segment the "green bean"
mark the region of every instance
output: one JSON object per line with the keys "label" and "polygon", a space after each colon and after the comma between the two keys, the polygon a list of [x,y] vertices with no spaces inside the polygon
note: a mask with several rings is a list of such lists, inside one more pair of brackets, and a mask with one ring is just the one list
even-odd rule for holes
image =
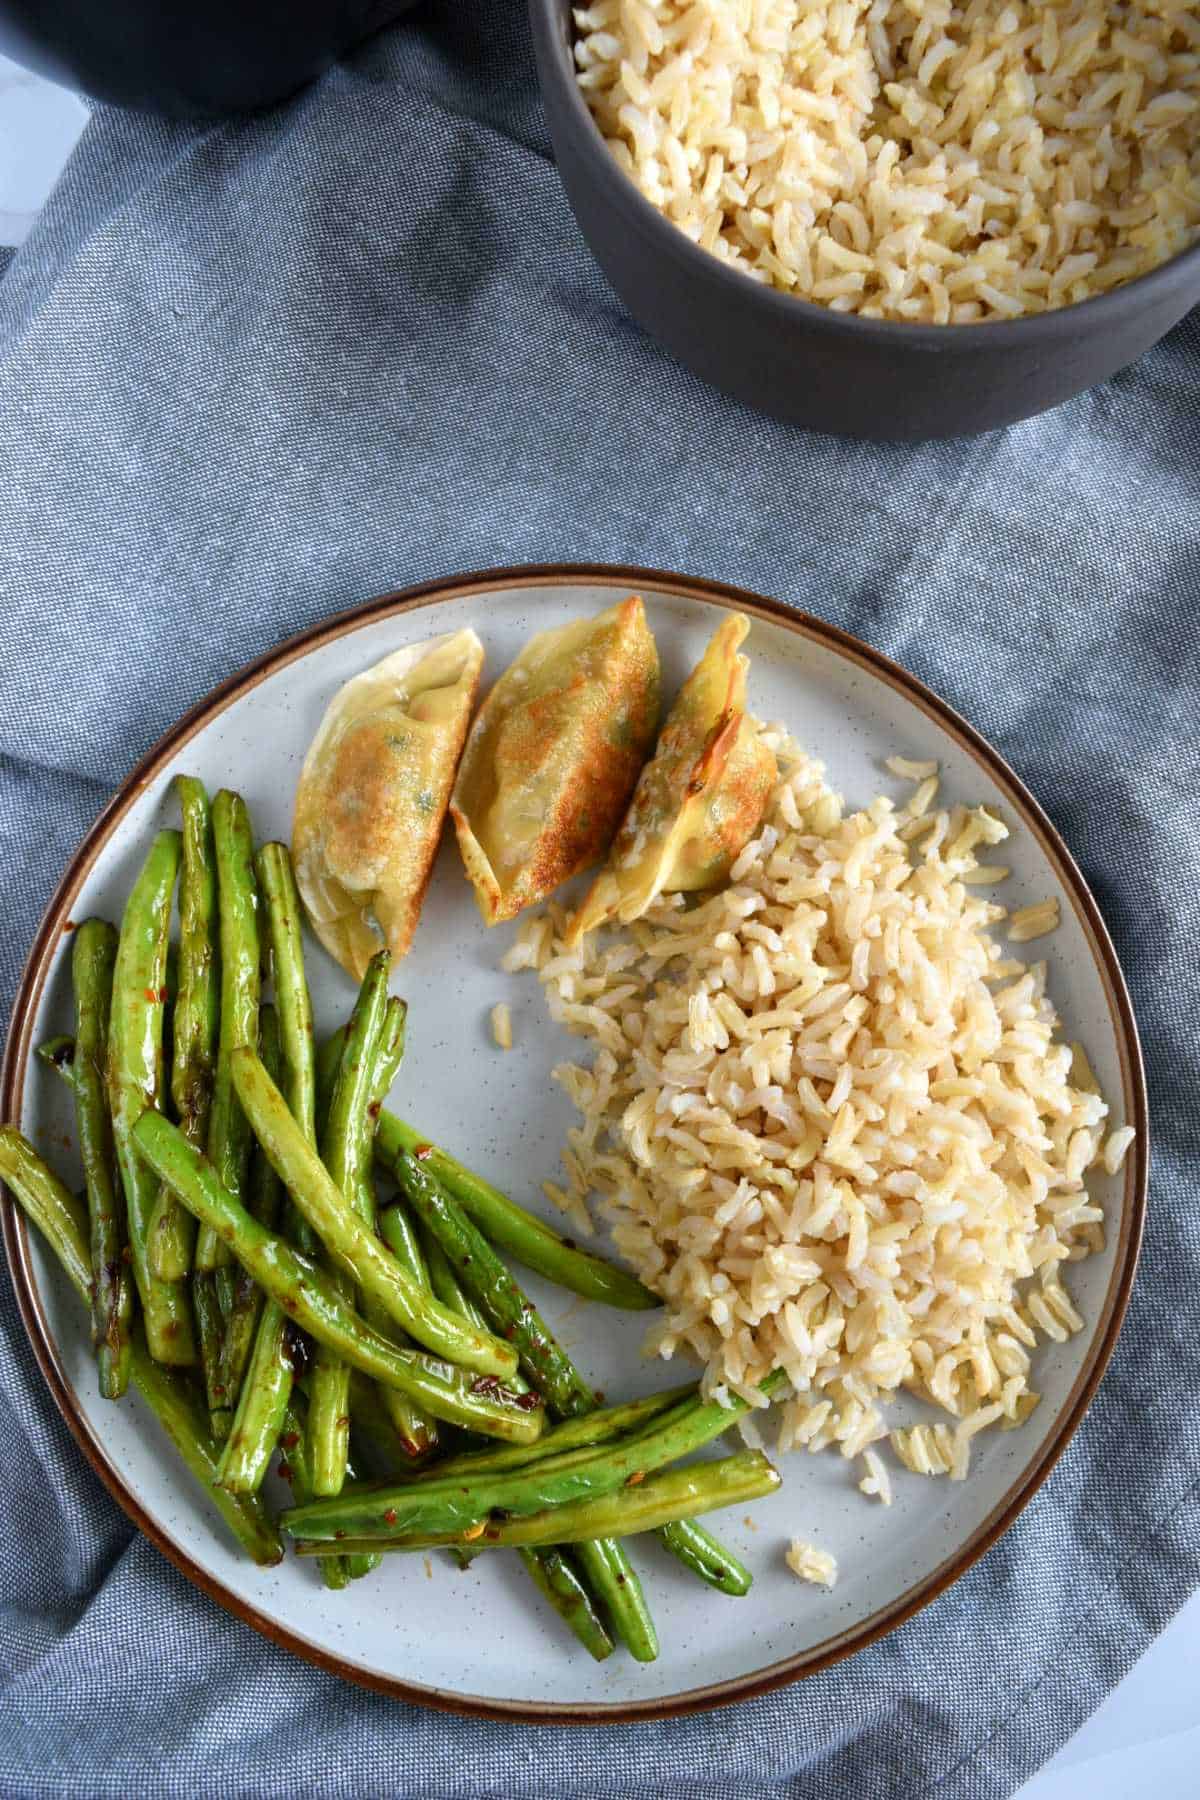
{"label": "green bean", "polygon": [[[280,1088],[295,1121],[310,1143],[316,1145],[314,1037],[311,1002],[304,968],[300,905],[289,854],[284,844],[268,843],[257,853],[256,866],[272,959],[282,1069]],[[254,1344],[241,1386],[222,1467],[222,1481],[234,1492],[254,1492],[261,1485],[289,1403],[295,1376],[286,1314],[270,1296],[263,1305]],[[319,1252],[318,1241],[287,1199],[285,1206],[287,1236],[310,1255]],[[267,1161],[259,1146],[260,1161]]]}
{"label": "green bean", "polygon": [[446,1254],[457,1277],[483,1311],[495,1330],[514,1344],[524,1374],[545,1397],[552,1410],[565,1416],[593,1405],[592,1396],[568,1357],[562,1352],[537,1310],[532,1306],[482,1234],[441,1187],[423,1163],[402,1152],[395,1158],[392,1168],[407,1201]]}
{"label": "green bean", "polygon": [[293,1121],[282,1098],[252,1050],[237,1049],[231,1058],[237,1092],[258,1138],[287,1187],[337,1263],[364,1291],[377,1297],[395,1322],[426,1348],[465,1368],[487,1375],[508,1376],[517,1364],[516,1352],[507,1344],[474,1330],[421,1290],[359,1220]]}
{"label": "green bean", "polygon": [[[482,1312],[460,1282],[450,1261],[437,1238],[425,1227],[419,1226],[419,1246],[427,1266],[429,1286],[438,1299],[481,1329],[487,1329],[487,1322]],[[397,1249],[390,1234],[394,1231],[399,1235],[401,1228],[395,1221],[408,1218],[403,1203],[397,1200],[379,1212],[379,1233],[393,1250]]]}
{"label": "green bean", "polygon": [[[406,1038],[407,1006],[403,1000],[393,996],[387,1001],[369,1110],[371,1134],[378,1110],[394,1082],[403,1058]],[[399,1439],[412,1459],[428,1459],[439,1449],[438,1423],[393,1389],[382,1388],[379,1395]],[[395,1242],[384,1238],[407,1273],[425,1289],[429,1288],[428,1274],[414,1232],[410,1231]],[[365,1223],[376,1226],[376,1201],[368,1156],[365,1160],[358,1209]],[[380,1307],[368,1298],[362,1309],[369,1322],[386,1335],[397,1336]],[[350,1407],[353,1427],[354,1408]]]}
{"label": "green bean", "polygon": [[[594,1410],[594,1395],[483,1235],[418,1159],[401,1152],[391,1164],[403,1190],[426,1227],[436,1236],[461,1281],[493,1326],[511,1339],[518,1350],[522,1369],[556,1415],[569,1416]],[[651,1661],[657,1654],[657,1641],[639,1580],[622,1544],[607,1544],[581,1554],[581,1566],[622,1639],[636,1658]]]}
{"label": "green bean", "polygon": [[315,1053],[316,1131],[315,1141],[319,1143],[322,1138],[339,1072],[347,1035],[347,1025],[342,1025],[325,1039]]}
{"label": "green bean", "polygon": [[321,1141],[322,1159],[334,1184],[360,1214],[365,1204],[362,1198],[369,1174],[371,1141],[369,1112],[378,1078],[377,1062],[388,1001],[387,987],[391,962],[390,954],[384,949],[370,959],[346,1033],[342,1054],[329,1103],[329,1111]]}
{"label": "green bean", "polygon": [[[457,1294],[437,1293],[433,1286],[428,1248],[402,1201],[395,1199],[378,1210],[377,1227],[380,1236],[413,1279],[432,1292],[459,1317],[468,1318],[474,1310],[472,1304],[458,1289]],[[479,1325],[479,1329],[486,1330],[486,1325]]]}
{"label": "green bean", "polygon": [[181,1283],[160,1281],[149,1267],[147,1236],[158,1187],[133,1147],[132,1134],[135,1121],[148,1104],[160,1108],[164,1100],[163,1027],[167,949],[173,895],[180,856],[180,836],[172,830],[158,833],[129,897],[124,915],[114,969],[107,1074],[114,1143],[126,1197],[129,1246],[150,1350],[157,1360],[181,1366],[195,1362],[195,1342],[186,1289]]}
{"label": "green bean", "polygon": [[[218,1450],[210,1435],[198,1401],[188,1380],[159,1366],[150,1354],[139,1323],[131,1327],[130,1378],[157,1418],[183,1460],[238,1541],[261,1566],[280,1562],[283,1552],[276,1527],[257,1500],[231,1496],[222,1491],[216,1481]],[[14,1127],[0,1128],[0,1176],[49,1243],[84,1303],[90,1302],[91,1269],[85,1234],[87,1228],[82,1207]]]}
{"label": "green bean", "polygon": [[[223,1385],[235,1408],[239,1403],[243,1382],[265,1303],[261,1288],[243,1271],[238,1271],[223,1343]],[[261,1224],[274,1231],[283,1203],[284,1191],[276,1173],[259,1146],[253,1146],[247,1194],[249,1211]],[[276,1082],[282,1080],[282,1052],[277,1014],[273,1006],[263,1005],[260,1011],[261,1058],[265,1067]]]}
{"label": "green bean", "polygon": [[521,1548],[518,1553],[527,1572],[547,1601],[564,1621],[596,1661],[603,1661],[613,1652],[614,1644],[595,1608],[590,1595],[565,1553],[554,1546],[537,1549]]}
{"label": "green bean", "polygon": [[[170,1089],[179,1126],[198,1147],[206,1144],[219,1024],[219,985],[217,929],[217,880],[209,799],[201,781],[182,775],[174,782],[182,817],[182,861],[179,890],[180,942],[178,992],[174,1011]],[[164,1279],[177,1279],[189,1273],[194,1249],[194,1219],[167,1190],[160,1188],[150,1229],[149,1257],[156,1273]]]}
{"label": "green bean", "polygon": [[593,1591],[606,1602],[611,1620],[635,1660],[646,1664],[656,1660],[659,1653],[659,1639],[643,1590],[621,1538],[609,1535],[576,1541],[575,1552],[581,1568]]}
{"label": "green bean", "polygon": [[366,1466],[372,1478],[379,1480],[411,1480],[420,1472],[425,1463],[416,1460],[398,1432],[384,1403],[385,1395],[392,1391],[369,1380],[357,1370],[352,1370],[350,1392],[351,1436],[352,1448],[360,1463]]}
{"label": "green bean", "polygon": [[275,841],[261,846],[255,863],[265,912],[267,935],[272,946],[276,1009],[278,1013],[284,1072],[281,1085],[290,1110],[309,1142],[316,1143],[315,1108],[315,1060],[312,1009],[304,967],[301,930],[301,908],[288,848]]}
{"label": "green bean", "polygon": [[421,1160],[492,1243],[547,1279],[578,1294],[621,1309],[636,1310],[656,1307],[662,1303],[632,1275],[590,1252],[580,1250],[544,1223],[386,1109],[380,1115],[375,1151],[390,1170],[400,1152],[421,1153]]}
{"label": "green bean", "polygon": [[[615,1648],[593,1603],[592,1596],[564,1552],[553,1546],[518,1552],[525,1570],[539,1590],[596,1661],[604,1659]],[[454,1311],[481,1329],[487,1328],[483,1315],[459,1283],[437,1240],[427,1234],[425,1245],[401,1201],[397,1201],[382,1214],[381,1232],[396,1254]],[[469,1566],[470,1553],[458,1551],[460,1566]],[[451,1465],[443,1462],[443,1475]],[[453,1459],[461,1464],[471,1458]]]}
{"label": "green bean", "polygon": [[135,1386],[150,1405],[183,1460],[240,1543],[259,1566],[272,1566],[281,1560],[282,1548],[274,1522],[257,1497],[229,1495],[217,1480],[221,1446],[211,1437],[198,1395],[186,1379],[158,1366],[145,1348],[140,1330],[135,1330],[132,1375]]}
{"label": "green bean", "polygon": [[[386,950],[378,952],[369,962],[347,1030],[322,1136],[322,1160],[335,1187],[360,1219],[368,1203],[366,1191],[370,1156],[370,1107],[376,1075],[376,1063],[386,1006],[391,957]],[[326,1345],[317,1351],[310,1393],[309,1432],[314,1491],[320,1495],[338,1495],[344,1482],[349,1445],[349,1367]],[[354,1284],[335,1265],[330,1276],[348,1301],[354,1296]],[[378,1328],[378,1324],[364,1308],[365,1317]],[[379,1306],[377,1295],[369,1296]]]}
{"label": "green bean", "polygon": [[[406,1034],[407,1004],[394,995],[388,999],[380,1034],[376,1072],[370,1103],[370,1114],[373,1122],[389,1092],[403,1059]],[[328,1037],[318,1051],[316,1081],[321,1139],[346,1043],[347,1026],[343,1025]],[[373,1188],[368,1171],[360,1196],[354,1203],[362,1218],[373,1217],[374,1204]]]}
{"label": "green bean", "polygon": [[[218,881],[218,911],[221,975],[219,1040],[206,1151],[223,1185],[237,1198],[243,1196],[250,1158],[250,1132],[233,1089],[230,1062],[232,1051],[240,1045],[257,1046],[259,1033],[258,1016],[261,985],[261,955],[257,913],[258,903],[252,827],[244,801],[230,790],[221,790],[212,804],[212,826]],[[195,1265],[201,1270],[218,1268],[230,1261],[227,1247],[202,1228],[196,1242]]]}
{"label": "green bean", "polygon": [[370,1535],[405,1536],[417,1531],[461,1532],[491,1514],[518,1516],[610,1493],[624,1485],[639,1485],[649,1473],[697,1452],[730,1429],[750,1408],[739,1398],[725,1405],[693,1395],[653,1420],[640,1431],[601,1445],[578,1447],[515,1469],[475,1474],[432,1472],[426,1479],[397,1486],[350,1491],[332,1499],[316,1501],[299,1516],[289,1514],[284,1523],[298,1536],[319,1537]]}
{"label": "green bean", "polygon": [[660,1527],[657,1534],[661,1543],[686,1567],[709,1585],[728,1595],[740,1597],[748,1593],[753,1579],[749,1570],[695,1519],[681,1519]]}
{"label": "green bean", "polygon": [[530,1395],[514,1396],[492,1379],[475,1379],[441,1361],[396,1347],[377,1334],[335,1291],[322,1271],[256,1222],[236,1198],[223,1188],[211,1166],[166,1119],[150,1110],[138,1123],[134,1135],[139,1152],[162,1179],[167,1180],[203,1224],[209,1224],[258,1282],[313,1339],[330,1344],[350,1364],[409,1393],[434,1416],[510,1442],[532,1443],[541,1433],[543,1412]]}
{"label": "green bean", "polygon": [[[267,1300],[240,1391],[237,1408],[230,1425],[220,1473],[221,1483],[232,1492],[255,1493],[263,1480],[281,1430],[294,1383],[295,1367],[285,1312],[276,1301]],[[268,1322],[268,1307],[274,1311]]]}
{"label": "green bean", "polygon": [[[376,1226],[379,1234],[407,1273],[427,1291],[432,1291],[426,1261],[414,1225],[402,1209],[393,1205],[378,1213],[369,1171],[363,1196],[363,1218]],[[403,1058],[407,1009],[404,1002],[393,998],[388,1005],[372,1101],[373,1117],[390,1088]],[[413,1457],[428,1457],[438,1449],[439,1437],[436,1422],[410,1406],[404,1397],[385,1389],[381,1397],[402,1440],[411,1447]],[[379,1329],[384,1329],[385,1315],[372,1301],[364,1306],[365,1317]],[[446,1303],[451,1311],[485,1332],[487,1327],[453,1303]]]}
{"label": "green bean", "polygon": [[72,969],[77,1035],[69,1054],[70,1084],[74,1098],[76,1128],[87,1193],[92,1277],[92,1333],[97,1352],[100,1394],[114,1400],[127,1391],[134,1292],[123,1254],[126,1235],[125,1202],[116,1168],[105,1072],[118,934],[110,923],[90,918],[78,925],[73,943]]}
{"label": "green bean", "polygon": [[[287,852],[283,845],[268,844],[258,853],[258,871],[271,941],[284,1063],[281,1087],[293,1116],[315,1143],[316,1119],[326,1113],[345,1040],[345,1028],[334,1035],[314,1058],[311,1010],[304,973],[298,900]],[[252,1492],[262,1483],[295,1379],[285,1313],[273,1299],[264,1305],[253,1352],[244,1377],[222,1467],[222,1479],[233,1491]],[[426,1449],[435,1429],[428,1421],[424,1441],[415,1428],[426,1416],[394,1389],[380,1389],[389,1411],[401,1419],[415,1455]],[[403,1047],[403,1001],[391,1000],[385,1012],[387,1086],[395,1073],[397,1048]],[[288,1235],[302,1251],[319,1253],[319,1239],[288,1200]],[[350,1410],[353,1423],[362,1404],[360,1399]]]}
{"label": "green bean", "polygon": [[[373,1136],[375,1121],[397,1077],[405,1054],[407,1034],[407,1002],[396,996],[391,996],[388,1001],[381,1038],[372,1103],[371,1131]],[[368,1145],[367,1170],[369,1176],[372,1146]]]}
{"label": "green bean", "polygon": [[201,1369],[213,1437],[220,1443],[229,1438],[233,1416],[224,1380],[224,1359],[223,1355],[225,1322],[218,1298],[216,1273],[196,1270],[192,1278],[192,1302],[198,1340]]}
{"label": "green bean", "polygon": [[[539,1550],[517,1550],[525,1573],[596,1662],[612,1655],[613,1644],[588,1590],[564,1551],[548,1544]],[[380,1234],[395,1250],[400,1241],[426,1264],[426,1280],[439,1299],[462,1318],[486,1331],[488,1323],[450,1266],[450,1260],[435,1237],[415,1230],[402,1201],[397,1201],[380,1215]],[[437,1465],[445,1475],[452,1471],[453,1463],[471,1463],[470,1453]],[[458,1551],[462,1568],[470,1568],[470,1552]],[[390,1229],[382,1222],[389,1219]]]}
{"label": "green bean", "polygon": [[163,1065],[164,1071],[163,1092],[169,1099],[172,1095],[172,1083],[174,1063],[174,1031],[179,979],[179,947],[173,939],[168,940],[164,986],[163,1027]]}
{"label": "green bean", "polygon": [[[403,1064],[408,1041],[408,1001],[401,1001],[398,994],[391,994],[383,1018],[383,1030],[380,1034],[380,1059],[376,1065],[374,1091],[371,1095],[371,1134],[374,1139],[374,1124]],[[370,1143],[369,1152],[374,1155],[374,1143]]]}
{"label": "green bean", "polygon": [[[341,1553],[363,1550],[408,1552],[466,1544],[474,1551],[512,1546],[586,1542],[653,1531],[670,1522],[757,1499],[777,1491],[781,1477],[761,1451],[743,1451],[725,1458],[662,1471],[635,1487],[625,1487],[599,1499],[576,1502],[524,1517],[492,1522],[470,1533],[416,1533],[399,1540],[372,1536],[341,1539]],[[299,1555],[327,1554],[327,1543],[301,1539],[294,1545]]]}
{"label": "green bean", "polygon": [[13,1125],[0,1127],[0,1177],[51,1247],[80,1297],[91,1307],[92,1271],[87,1242],[87,1223],[83,1205],[50,1170],[25,1137]]}
{"label": "green bean", "polygon": [[[306,1406],[301,1396],[295,1394],[285,1408],[278,1442],[282,1455],[278,1472],[289,1484],[296,1500],[302,1504],[313,1496],[311,1462],[309,1452]],[[354,1573],[365,1573],[368,1568],[378,1566],[378,1555],[365,1557],[365,1566],[355,1571],[351,1566],[351,1559],[334,1554],[321,1557],[318,1566],[324,1585],[331,1590],[344,1589]]]}
{"label": "green bean", "polygon": [[231,1311],[236,1288],[236,1265],[232,1260],[213,1271],[213,1280],[218,1302],[223,1331]]}
{"label": "green bean", "polygon": [[548,1457],[558,1456],[569,1450],[604,1444],[639,1430],[686,1399],[694,1398],[698,1391],[694,1383],[670,1389],[648,1397],[580,1415],[547,1429],[532,1446],[496,1446],[464,1452],[410,1476],[416,1482],[454,1477],[469,1481],[480,1475],[529,1466]]}

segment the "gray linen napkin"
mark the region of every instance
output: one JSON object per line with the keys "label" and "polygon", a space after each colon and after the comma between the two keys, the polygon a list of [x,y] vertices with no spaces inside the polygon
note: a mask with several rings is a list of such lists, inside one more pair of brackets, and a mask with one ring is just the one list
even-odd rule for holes
{"label": "gray linen napkin", "polygon": [[1012,1531],[966,1579],[885,1643],[798,1687],[711,1717],[604,1732],[461,1723],[364,1694],[289,1658],[211,1605],[130,1529],[83,1464],[32,1362],[5,1277],[0,1292],[0,1787],[5,1795],[578,1796],[834,1796],[860,1800],[1005,1796],[1079,1725],[1186,1597],[1200,1575],[1200,1218],[1193,1184],[1200,1133],[1198,492],[1200,485],[1200,330],[1194,317],[1137,367],[1052,415],[980,441],[892,449],[818,439],[741,411],[678,370],[621,312],[580,242],[547,151],[524,26],[515,10],[459,0],[394,29],[280,112],[204,130],[98,115],[38,228],[0,285],[0,835],[7,881],[0,986],[6,1013],[26,946],[61,865],[112,788],[157,734],[212,684],[286,633],[378,591],[437,573],[535,559],[617,559],[713,575],[778,594],[859,633],[931,682],[996,742],[1047,805],[1097,891],[1130,977],[1148,1054],[1157,1139],[1149,1235],[1130,1316],[1101,1395],[1061,1466]]}

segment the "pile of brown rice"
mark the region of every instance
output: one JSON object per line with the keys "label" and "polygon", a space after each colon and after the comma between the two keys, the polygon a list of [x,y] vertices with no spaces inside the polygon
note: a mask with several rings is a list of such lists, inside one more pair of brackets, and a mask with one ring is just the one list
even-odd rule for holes
{"label": "pile of brown rice", "polygon": [[1066,1265],[1103,1246],[1102,1211],[1084,1184],[1097,1162],[1116,1172],[1133,1132],[1113,1132],[1083,1051],[1058,1041],[1043,966],[1010,961],[989,929],[1007,915],[979,891],[1008,872],[980,858],[1009,834],[986,809],[938,808],[935,765],[891,764],[919,784],[902,810],[883,797],[848,815],[811,759],[777,727],[766,728],[781,774],[760,833],[734,865],[728,887],[695,904],[667,896],[639,923],[564,947],[561,909],[530,918],[505,963],[538,970],[553,1016],[596,1047],[591,1066],[564,1065],[554,1072],[583,1116],[564,1154],[568,1185],[546,1190],[587,1230],[586,1196],[599,1194],[620,1250],[666,1303],[650,1347],[668,1358],[680,1346],[702,1359],[709,1392],[763,1402],[755,1387],[774,1368],[786,1370],[795,1394],[782,1408],[781,1445],[864,1455],[862,1489],[887,1503],[891,1482],[872,1444],[889,1434],[888,1405],[902,1388],[932,1403],[951,1423],[898,1428],[890,1434],[899,1461],[919,1473],[965,1475],[972,1436],[985,1426],[1020,1424],[1038,1403],[1028,1378],[1038,1338],[1062,1340],[1083,1326],[1064,1279]]}
{"label": "pile of brown rice", "polygon": [[595,0],[575,12],[578,79],[605,139],[644,195],[696,242],[755,278],[830,307],[874,317],[952,323],[1017,316],[1077,302],[1142,274],[1188,246],[1200,232],[1200,10],[1188,0],[1044,0],[1035,7],[1004,0]]}

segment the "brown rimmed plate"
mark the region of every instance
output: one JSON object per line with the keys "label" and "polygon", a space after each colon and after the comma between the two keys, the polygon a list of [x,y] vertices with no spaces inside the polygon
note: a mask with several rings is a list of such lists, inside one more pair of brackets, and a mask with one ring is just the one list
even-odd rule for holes
{"label": "brown rimmed plate", "polygon": [[[1072,1269],[1072,1286],[1088,1327],[1067,1343],[1038,1351],[1035,1379],[1044,1401],[1024,1428],[979,1439],[967,1483],[932,1482],[894,1471],[895,1504],[886,1510],[855,1492],[856,1471],[836,1455],[785,1458],[782,1493],[713,1523],[756,1575],[751,1595],[734,1603],[693,1582],[652,1542],[636,1548],[664,1647],[658,1663],[643,1667],[622,1654],[594,1666],[532,1597],[513,1558],[485,1559],[463,1574],[441,1559],[391,1558],[374,1577],[329,1595],[301,1562],[259,1572],[237,1555],[137,1401],[100,1402],[81,1309],[10,1203],[5,1203],[4,1237],[24,1321],[55,1400],[89,1460],[134,1522],[194,1581],[237,1616],[313,1663],[383,1692],[444,1709],[547,1723],[625,1721],[709,1708],[764,1691],[822,1668],[883,1635],[945,1589],[1009,1526],[1051,1470],[1083,1416],[1111,1354],[1133,1281],[1146,1198],[1148,1155],[1144,1082],[1136,1030],[1118,963],[1092,895],[1049,820],[998,754],[941,700],[895,664],[838,630],[776,602],[711,582],[640,569],[559,566],[485,572],[432,583],[371,602],[290,640],[222,685],[167,734],[129,777],[73,857],[40,927],[17,995],[2,1076],[2,1106],[73,1180],[76,1169],[66,1097],[29,1059],[42,1037],[70,1028],[69,970],[63,952],[71,922],[94,912],[116,919],[152,830],[171,819],[168,778],[183,769],[245,793],[261,836],[286,835],[299,762],[329,697],[341,682],[400,644],[470,624],[488,648],[487,679],[499,672],[532,631],[641,592],[659,643],[668,693],[697,657],[723,607],[751,614],[751,704],[760,715],[782,719],[826,763],[829,779],[854,805],[893,786],[882,764],[893,753],[939,761],[946,796],[996,806],[1016,828],[1004,854],[1014,871],[1001,896],[1011,906],[1057,894],[1063,925],[1033,948],[1050,961],[1050,988],[1069,1036],[1084,1041],[1114,1114],[1139,1132],[1121,1176],[1098,1183],[1108,1218],[1107,1250]],[[535,1207],[573,1117],[549,1070],[580,1047],[548,1024],[536,983],[498,971],[513,928],[484,931],[451,845],[445,845],[400,987],[410,1002],[410,1048],[396,1096],[406,1114]],[[640,1361],[641,1319],[585,1304],[530,1281],[531,1290],[594,1381],[610,1395],[647,1391],[683,1373]],[[832,1592],[798,1584],[782,1563],[791,1536],[812,1538],[837,1555],[842,1574]],[[347,980],[314,945],[308,960],[319,1027],[343,1018],[352,994]],[[502,997],[513,1006],[515,1050],[497,1052],[487,1030],[490,1007]]]}

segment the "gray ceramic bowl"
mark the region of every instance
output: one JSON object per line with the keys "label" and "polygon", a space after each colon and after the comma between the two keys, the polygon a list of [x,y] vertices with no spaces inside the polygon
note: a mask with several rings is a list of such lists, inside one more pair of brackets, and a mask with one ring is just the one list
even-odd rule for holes
{"label": "gray ceramic bowl", "polygon": [[611,157],[574,81],[569,0],[529,0],[538,68],[558,168],[580,229],[609,280],[634,317],[685,365],[723,391],[763,411],[816,430],[879,439],[914,439],[979,432],[1038,414],[1104,379],[1142,354],[1200,301],[1200,245],[1111,293],[1066,309],[1009,322],[947,327],[870,320],[831,311],[753,282],[698,247],[645,200]]}

